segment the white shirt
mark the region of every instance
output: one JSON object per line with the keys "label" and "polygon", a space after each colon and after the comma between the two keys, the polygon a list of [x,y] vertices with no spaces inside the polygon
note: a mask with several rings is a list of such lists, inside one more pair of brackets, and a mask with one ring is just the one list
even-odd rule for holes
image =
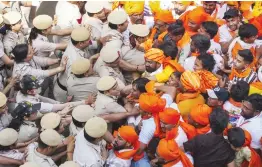
{"label": "white shirt", "polygon": [[153,76],[162,72],[163,70],[163,65],[161,63],[161,66],[155,71],[149,74],[151,76]]}
{"label": "white shirt", "polygon": [[221,26],[220,26],[218,30],[219,38],[219,42],[228,42],[233,38],[230,33],[229,30],[228,26],[225,24]]}
{"label": "white shirt", "polygon": [[174,139],[178,145],[179,147],[183,146],[183,143],[188,141],[188,139],[186,135],[186,134],[183,129],[179,126],[178,129],[178,134],[176,138]]}
{"label": "white shirt", "polygon": [[222,52],[221,45],[213,40],[212,38],[210,41],[211,44],[209,49],[207,50],[210,51],[212,53],[219,54],[217,55],[222,55]]}
{"label": "white shirt", "polygon": [[[173,167],[184,167],[181,161],[179,161],[179,162],[172,166]],[[195,164],[193,162],[193,158],[190,154],[186,153],[185,154],[189,159],[192,164]]]}
{"label": "white shirt", "polygon": [[238,121],[237,125],[236,126],[246,130],[251,134],[252,139],[251,143],[251,147],[255,149],[260,149],[261,147],[260,138],[261,140],[262,134],[262,115],[260,112],[260,114],[250,119],[245,120],[245,118],[241,116]]}
{"label": "white shirt", "polygon": [[[105,167],[130,167],[131,165],[132,158],[128,159],[129,160],[122,159],[116,156],[113,150],[110,150],[109,153],[109,155],[106,161]],[[132,149],[124,149],[122,150],[118,151],[120,152],[130,151]]]}
{"label": "white shirt", "polygon": [[84,136],[84,130],[80,131],[82,132],[79,132],[77,136],[76,135],[75,147],[73,155],[73,160],[78,163],[81,167],[89,167],[93,166],[98,167],[102,167],[104,162],[103,162],[101,154],[101,144],[97,145],[91,143],[86,140]]}
{"label": "white shirt", "polygon": [[236,124],[241,116],[240,114],[241,112],[241,108],[233,105],[233,104],[228,101],[226,101],[223,106],[223,109],[226,110],[229,114],[229,122],[232,124]]}

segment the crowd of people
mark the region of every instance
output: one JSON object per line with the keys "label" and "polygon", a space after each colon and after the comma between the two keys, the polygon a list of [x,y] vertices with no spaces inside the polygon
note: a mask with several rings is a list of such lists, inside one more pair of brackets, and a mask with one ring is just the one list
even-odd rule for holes
{"label": "crowd of people", "polygon": [[[0,1],[0,7],[0,134],[0,167],[150,167],[262,167],[262,160],[262,5],[262,1],[147,1],[57,1],[54,16],[42,14],[37,15],[32,1]],[[23,8],[31,8],[30,15],[24,14]]]}

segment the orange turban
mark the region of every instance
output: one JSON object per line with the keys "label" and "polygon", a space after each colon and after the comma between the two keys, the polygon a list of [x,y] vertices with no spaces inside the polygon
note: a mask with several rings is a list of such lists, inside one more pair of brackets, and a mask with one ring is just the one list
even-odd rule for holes
{"label": "orange turban", "polygon": [[189,12],[188,17],[188,19],[199,25],[203,22],[206,21],[208,21],[210,19],[210,15],[208,14],[204,11],[203,7],[198,7]]}
{"label": "orange turban", "polygon": [[153,15],[159,11],[160,9],[160,1],[149,1],[149,6]]}
{"label": "orange turban", "polygon": [[166,164],[162,167],[169,167],[174,165],[181,161],[184,167],[193,167],[193,165],[186,155],[182,152],[177,144],[174,140],[174,139],[171,140],[161,139],[158,145],[157,150],[158,155],[167,161],[172,161],[167,164]]}
{"label": "orange turban", "polygon": [[136,2],[130,1],[126,1],[124,5],[124,9],[128,15],[139,14],[143,13],[144,9],[144,1],[134,1]]}
{"label": "orange turban", "polygon": [[156,48],[152,48],[148,50],[145,54],[145,58],[146,58],[148,59],[159,63],[162,64],[165,58],[164,52],[161,50]]}
{"label": "orange turban", "polygon": [[258,30],[258,36],[262,36],[262,13],[261,15],[253,18],[249,20],[249,23],[253,24]]}
{"label": "orange turban", "polygon": [[188,6],[193,4],[193,2],[191,1],[181,1],[181,4],[185,5],[183,6]]}
{"label": "orange turban", "polygon": [[188,71],[189,70],[185,71],[186,72],[182,73],[180,80],[182,85],[186,90],[191,91],[199,91],[201,86],[200,83],[200,79],[199,75],[194,72]]}
{"label": "orange turban", "polygon": [[226,1],[226,4],[230,6],[233,6],[238,9],[239,7],[239,2],[237,1]]}
{"label": "orange turban", "polygon": [[179,122],[180,118],[180,115],[175,109],[171,108],[165,108],[165,110],[164,111],[159,113],[160,119],[162,121],[167,124],[170,124],[175,125]]}
{"label": "orange turban", "polygon": [[159,95],[155,94],[148,93],[144,93],[140,95],[139,100],[139,104],[140,108],[146,112],[149,112],[155,114],[153,113],[158,113],[163,111],[165,107],[166,103],[165,99],[162,99]]}
{"label": "orange turban", "polygon": [[133,144],[132,145],[136,144],[136,143],[138,140],[138,136],[135,130],[132,126],[121,126],[118,130],[119,135],[126,141],[129,143]]}
{"label": "orange turban", "polygon": [[195,72],[199,75],[201,83],[201,92],[205,93],[206,91],[206,89],[212,89],[217,86],[219,80],[213,73],[206,70],[198,70],[200,71]]}
{"label": "orange turban", "polygon": [[209,116],[212,111],[212,108],[205,104],[198,104],[196,107],[192,108],[191,112],[190,113],[191,118],[196,122],[202,125],[208,125],[209,123]]}
{"label": "orange turban", "polygon": [[160,10],[160,11],[156,13],[156,15],[155,19],[158,20],[163,21],[161,22],[167,23],[169,24],[174,22],[175,21],[173,17],[172,12],[168,10]]}

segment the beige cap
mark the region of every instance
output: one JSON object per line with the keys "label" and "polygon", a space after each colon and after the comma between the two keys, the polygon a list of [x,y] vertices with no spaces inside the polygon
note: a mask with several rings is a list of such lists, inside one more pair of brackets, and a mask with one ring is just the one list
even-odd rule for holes
{"label": "beige cap", "polygon": [[4,106],[7,102],[7,98],[6,95],[1,92],[0,93],[0,107]]}
{"label": "beige cap", "polygon": [[40,122],[42,129],[55,129],[60,124],[61,120],[61,116],[59,114],[51,112],[51,113],[46,114],[42,117]]}
{"label": "beige cap", "polygon": [[9,146],[13,144],[17,141],[18,137],[18,132],[15,130],[11,128],[5,128],[7,129],[2,129],[4,130],[0,131],[0,145],[3,146]]}
{"label": "beige cap", "polygon": [[104,8],[108,10],[112,10],[113,2],[107,1],[101,1],[101,3],[103,3]]}
{"label": "beige cap", "polygon": [[86,122],[95,115],[95,111],[94,110],[91,106],[87,105],[80,105],[78,106],[73,109],[72,116],[74,119],[80,122]]}
{"label": "beige cap", "polygon": [[0,14],[0,23],[1,25],[4,21],[3,16],[4,15]]}
{"label": "beige cap", "polygon": [[53,20],[50,16],[46,15],[40,15],[36,16],[33,20],[33,23],[34,27],[35,27],[40,30],[44,30],[50,27],[51,27],[51,26],[53,22]]}
{"label": "beige cap", "polygon": [[73,74],[77,74],[77,75],[86,73],[89,69],[90,67],[90,61],[88,59],[82,58],[80,58],[76,60],[72,63],[71,70],[71,71]]}
{"label": "beige cap", "polygon": [[98,1],[87,1],[85,5],[86,12],[91,13],[95,14],[93,13],[98,13],[103,10],[104,6],[104,4]]}
{"label": "beige cap", "polygon": [[18,23],[21,19],[22,17],[20,13],[16,11],[11,11],[3,15],[3,19],[5,24],[12,25]]}
{"label": "beige cap", "polygon": [[98,117],[92,117],[94,118],[90,118],[86,123],[84,129],[85,127],[85,132],[90,136],[94,138],[99,138],[101,137],[106,133],[107,129],[107,125],[106,121],[102,118]]}
{"label": "beige cap", "polygon": [[62,139],[59,133],[52,129],[48,129],[44,131],[40,134],[40,138],[43,143],[49,146],[55,146],[59,145],[62,141]]}
{"label": "beige cap", "polygon": [[118,59],[121,55],[120,56],[121,52],[120,49],[119,49],[115,47],[103,47],[103,48],[100,53],[100,55],[102,59],[105,63],[112,63]]}
{"label": "beige cap", "polygon": [[66,161],[65,163],[60,165],[59,167],[80,167],[80,165],[73,161]]}
{"label": "beige cap", "polygon": [[120,25],[118,24],[123,24],[128,18],[128,17],[127,13],[123,10],[115,9],[115,10],[111,12],[108,16],[108,22],[112,23],[113,24]]}
{"label": "beige cap", "polygon": [[78,27],[74,29],[71,34],[71,38],[76,41],[79,41],[80,42],[88,40],[90,37],[90,31],[88,31],[88,29],[84,27]]}
{"label": "beige cap", "polygon": [[97,85],[96,84],[98,90],[101,91],[106,91],[110,89],[117,83],[116,79],[112,78],[114,77],[108,76],[104,76],[102,77],[98,80]]}
{"label": "beige cap", "polygon": [[32,162],[27,162],[25,163],[19,167],[41,167],[37,164]]}
{"label": "beige cap", "polygon": [[129,29],[131,33],[137,36],[141,37],[145,37],[149,35],[150,31],[147,25],[139,24],[134,24],[130,26]]}

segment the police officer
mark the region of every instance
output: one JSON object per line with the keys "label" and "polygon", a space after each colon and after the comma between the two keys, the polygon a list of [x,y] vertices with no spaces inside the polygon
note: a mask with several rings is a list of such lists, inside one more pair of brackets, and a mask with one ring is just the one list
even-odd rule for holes
{"label": "police officer", "polygon": [[79,58],[73,62],[71,68],[71,73],[72,73],[69,77],[67,81],[67,92],[68,96],[73,96],[72,102],[73,101],[78,101],[87,99],[87,98],[93,94],[96,94],[98,90],[97,91],[96,85],[100,77],[93,74],[91,74],[92,70],[92,68],[88,59],[83,58]]}
{"label": "police officer", "polygon": [[69,42],[69,44],[64,53],[64,55],[68,56],[68,60],[65,72],[60,74],[57,78],[54,87],[54,93],[55,99],[61,102],[66,102],[67,86],[67,81],[68,77],[71,72],[71,68],[72,62],[81,57],[88,58],[91,56],[85,49],[90,45],[90,31],[87,29],[83,27],[80,27],[73,30],[71,36],[71,42]]}
{"label": "police officer", "polygon": [[7,101],[7,97],[2,93],[0,91],[0,131],[7,127],[8,127],[8,126],[10,123],[12,119],[11,113],[10,115],[8,112]]}

